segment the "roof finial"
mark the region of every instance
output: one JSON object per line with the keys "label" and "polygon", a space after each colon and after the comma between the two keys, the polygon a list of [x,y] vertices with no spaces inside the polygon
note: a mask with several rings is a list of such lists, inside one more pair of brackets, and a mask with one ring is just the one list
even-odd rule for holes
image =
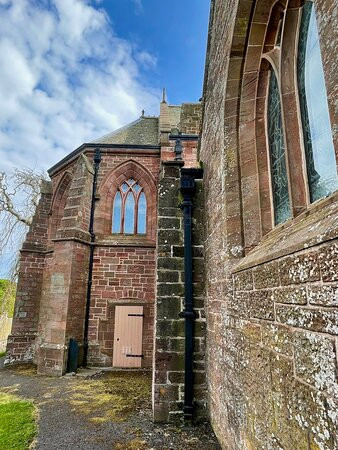
{"label": "roof finial", "polygon": [[143,109],[142,108],[141,117],[144,117],[145,113],[145,110]]}
{"label": "roof finial", "polygon": [[166,88],[163,88],[162,101],[162,103],[166,103]]}

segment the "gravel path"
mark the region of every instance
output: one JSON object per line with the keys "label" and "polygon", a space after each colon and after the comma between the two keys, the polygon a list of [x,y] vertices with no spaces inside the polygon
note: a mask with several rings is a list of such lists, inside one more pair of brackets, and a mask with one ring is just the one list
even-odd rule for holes
{"label": "gravel path", "polygon": [[[39,430],[34,449],[40,450],[61,450],[70,448],[85,450],[97,449],[108,450],[146,450],[150,449],[177,450],[193,449],[216,450],[220,449],[216,439],[209,425],[205,424],[194,427],[178,427],[167,425],[153,425],[151,418],[151,405],[148,398],[138,407],[133,407],[133,412],[121,421],[113,418],[108,420],[96,417],[105,407],[108,414],[110,406],[114,404],[108,394],[101,395],[100,391],[96,397],[91,397],[91,392],[88,388],[96,387],[95,382],[100,387],[101,378],[107,377],[107,373],[90,378],[76,377],[49,378],[35,375],[34,367],[24,366],[19,366],[15,368],[5,368],[0,370],[0,389],[11,389],[16,395],[33,400],[38,409],[39,419]],[[88,404],[94,407],[88,410]]]}

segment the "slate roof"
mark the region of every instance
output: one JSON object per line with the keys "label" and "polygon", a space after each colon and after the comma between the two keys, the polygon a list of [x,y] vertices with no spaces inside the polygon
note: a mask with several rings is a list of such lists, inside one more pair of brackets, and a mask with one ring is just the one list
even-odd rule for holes
{"label": "slate roof", "polygon": [[158,117],[153,117],[141,116],[139,119],[100,138],[91,143],[109,144],[152,145],[159,145],[159,121]]}

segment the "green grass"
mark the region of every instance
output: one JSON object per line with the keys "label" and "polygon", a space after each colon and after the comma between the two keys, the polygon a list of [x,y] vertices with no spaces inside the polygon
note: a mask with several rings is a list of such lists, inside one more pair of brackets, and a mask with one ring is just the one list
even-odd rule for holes
{"label": "green grass", "polygon": [[36,415],[34,406],[32,402],[20,399],[14,395],[0,392],[0,450],[26,450],[28,449],[36,434],[37,428],[35,419]]}
{"label": "green grass", "polygon": [[0,352],[0,358],[6,355],[6,351],[2,351],[4,352]]}

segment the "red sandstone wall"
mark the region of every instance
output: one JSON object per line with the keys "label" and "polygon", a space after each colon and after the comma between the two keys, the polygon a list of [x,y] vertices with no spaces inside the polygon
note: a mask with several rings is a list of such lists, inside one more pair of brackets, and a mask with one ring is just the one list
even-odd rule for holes
{"label": "red sandstone wall", "polygon": [[[43,293],[40,306],[39,335],[37,340],[38,354],[38,373],[61,375],[66,371],[68,342],[70,337],[77,339],[80,346],[82,345],[88,264],[89,246],[89,235],[88,230],[92,185],[92,169],[88,160],[81,155],[75,163],[63,213],[57,208],[64,200],[62,194],[59,198],[60,204],[54,204],[51,214],[62,216],[54,241],[53,249],[48,258],[48,265],[43,275]],[[49,226],[53,226],[52,219]]]}
{"label": "red sandstone wall", "polygon": [[102,157],[102,161],[100,167],[98,182],[99,186],[103,179],[114,169],[120,164],[129,160],[133,160],[137,162],[146,168],[152,175],[157,182],[159,175],[159,158],[158,154],[153,155],[147,154],[147,150],[137,152],[138,153],[126,150],[119,153],[115,152],[111,152],[105,149],[101,149]]}
{"label": "red sandstone wall", "polygon": [[47,247],[48,221],[48,215],[51,203],[51,186],[46,182],[42,187],[42,194],[32,223],[26,237],[20,256],[20,262],[14,315],[11,334],[8,338],[6,362],[23,361],[32,360],[34,357],[34,343],[37,331],[42,287],[43,273],[45,265],[45,251]]}
{"label": "red sandstone wall", "polygon": [[[189,168],[199,167],[197,157],[197,149],[198,141],[185,141],[183,138],[181,141],[183,151],[182,156],[183,161],[184,159],[184,167]],[[171,139],[169,145],[165,145],[161,147],[161,161],[173,161],[175,158],[175,154],[174,150],[175,146],[175,141]]]}
{"label": "red sandstone wall", "polygon": [[[337,195],[308,207],[307,211],[283,226],[273,230],[262,239],[261,216],[257,204],[258,179],[256,168],[260,153],[255,140],[255,116],[257,69],[259,65],[258,44],[263,39],[272,1],[232,1],[214,0],[209,38],[208,64],[205,83],[201,158],[205,170],[206,232],[205,253],[208,348],[207,355],[209,407],[212,424],[223,447],[240,450],[268,448],[299,449],[319,448],[334,449],[338,446],[335,421],[337,391],[337,303],[335,297],[337,290]],[[336,44],[330,19],[338,9],[335,3],[320,0],[316,3],[324,66],[332,124],[336,123],[333,104],[335,75],[334,50]],[[250,31],[250,18],[255,6],[255,23]],[[252,45],[247,54],[246,44],[250,32]]]}
{"label": "red sandstone wall", "polygon": [[[98,235],[98,245],[95,250],[92,297],[89,336],[90,353],[89,358],[90,363],[97,365],[111,365],[113,353],[114,325],[114,318],[115,306],[124,304],[143,305],[145,315],[143,325],[143,350],[144,358],[142,362],[142,367],[151,367],[152,363],[153,333],[153,313],[155,297],[155,243],[154,236],[112,236],[109,232],[111,225],[111,210],[106,210],[105,200],[102,193],[96,207],[96,227],[95,231]],[[100,193],[102,184],[122,163],[132,160],[136,162],[146,169],[155,182],[153,189],[156,189],[159,173],[159,154],[147,154],[147,150],[142,155],[132,154],[111,154],[103,150],[103,158],[100,169],[98,192]],[[148,213],[153,214],[150,218],[152,225],[156,230],[157,214],[156,207],[157,191],[147,196]]]}
{"label": "red sandstone wall", "polygon": [[92,298],[92,304],[90,318],[89,338],[90,342],[90,363],[97,365],[112,365],[114,329],[114,305],[144,305],[143,338],[143,350],[144,358],[142,362],[142,367],[151,367],[152,363],[154,302],[155,298],[155,249],[147,247],[97,247],[95,253],[94,264]]}

